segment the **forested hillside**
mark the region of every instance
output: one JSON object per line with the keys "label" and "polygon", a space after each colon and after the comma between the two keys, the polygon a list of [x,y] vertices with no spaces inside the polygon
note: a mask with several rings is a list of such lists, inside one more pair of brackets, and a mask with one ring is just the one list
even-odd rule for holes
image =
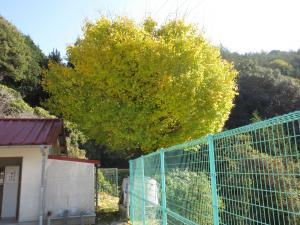
{"label": "forested hillside", "polygon": [[39,105],[44,96],[44,92],[42,91],[41,84],[42,70],[47,66],[47,58],[38,47],[34,43],[30,37],[25,35],[18,31],[16,27],[0,16],[0,77],[1,83],[17,90],[28,103],[32,105]]}
{"label": "forested hillside", "polygon": [[226,128],[233,128],[250,123],[254,120],[259,118],[264,119],[290,112],[300,109],[300,50],[287,52],[274,50],[269,53],[256,53],[244,54],[232,53],[225,49],[222,49],[222,54],[224,58],[234,63],[235,67],[239,73],[237,80],[239,93],[235,100],[235,106],[232,111],[229,119],[226,124]]}
{"label": "forested hillside", "polygon": [[[32,107],[25,102],[24,101],[21,96],[18,92],[12,89],[0,84],[0,118],[12,118],[10,117],[17,118],[55,118],[55,116],[49,114],[49,112],[44,109],[40,107]],[[66,142],[68,150],[68,155],[72,157],[84,158],[86,153],[81,147],[87,142],[86,138],[84,134],[78,130],[77,125],[64,120],[66,138]]]}
{"label": "forested hillside", "polygon": [[[287,52],[279,51],[245,54],[233,53],[223,48],[222,47],[221,52],[224,59],[233,62],[235,69],[240,73],[237,77],[238,90],[238,94],[234,101],[235,105],[225,126],[226,129],[236,127],[250,123],[254,121],[282,114],[300,109],[300,50]],[[47,56],[39,48],[30,37],[25,35],[18,31],[16,27],[0,16],[0,117],[49,117],[52,112],[48,112],[49,109],[43,109],[45,106],[44,102],[49,98],[49,94],[42,88],[42,80],[43,74],[48,68],[49,61],[54,61],[66,67],[72,68],[74,65],[67,59],[66,63],[63,62],[59,52],[55,50]],[[80,149],[86,149],[88,158],[102,159],[107,166],[117,166],[121,164],[125,165],[127,163],[123,159],[135,157],[142,152],[135,152],[135,155],[125,154],[116,154],[105,146],[95,142],[87,137],[79,130],[77,124],[66,122],[66,131],[70,150],[69,154],[78,157],[83,157],[85,152]],[[63,117],[57,113],[56,117]]]}

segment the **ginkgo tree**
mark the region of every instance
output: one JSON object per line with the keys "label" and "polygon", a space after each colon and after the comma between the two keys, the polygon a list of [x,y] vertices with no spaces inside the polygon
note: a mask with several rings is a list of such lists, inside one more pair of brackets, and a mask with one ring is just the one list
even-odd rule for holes
{"label": "ginkgo tree", "polygon": [[50,97],[46,104],[52,111],[75,123],[91,138],[114,149],[140,149],[144,152],[148,152],[188,140],[200,137],[206,134],[219,131],[223,126],[233,106],[233,99],[236,94],[236,87],[235,78],[237,74],[232,65],[221,58],[219,49],[211,45],[203,36],[196,26],[188,24],[181,20],[172,20],[160,26],[152,19],[148,18],[140,25],[127,18],[118,18],[113,20],[102,18],[94,23],[87,23],[84,28],[83,37],[67,49],[70,67],[50,62],[49,69],[45,74],[43,83],[44,87],[49,93]]}

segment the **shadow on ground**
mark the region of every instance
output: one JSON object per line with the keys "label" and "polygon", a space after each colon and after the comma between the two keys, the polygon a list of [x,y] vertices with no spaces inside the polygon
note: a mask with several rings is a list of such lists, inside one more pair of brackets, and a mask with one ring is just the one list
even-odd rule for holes
{"label": "shadow on ground", "polygon": [[114,212],[98,212],[97,215],[97,219],[96,224],[99,225],[127,225],[129,224],[127,219],[122,216],[118,211]]}

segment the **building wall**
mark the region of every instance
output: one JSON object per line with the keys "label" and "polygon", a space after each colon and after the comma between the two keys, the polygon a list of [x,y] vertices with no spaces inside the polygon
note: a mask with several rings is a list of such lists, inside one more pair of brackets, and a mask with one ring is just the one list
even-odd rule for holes
{"label": "building wall", "polygon": [[28,221],[37,220],[38,217],[40,189],[41,181],[41,154],[38,146],[20,146],[15,147],[15,146],[10,147],[0,146],[0,157],[23,157],[22,164],[21,185],[20,198],[19,221]]}
{"label": "building wall", "polygon": [[67,210],[69,214],[74,216],[82,214],[87,215],[94,215],[94,165],[90,163],[67,161],[51,159],[47,160],[46,174],[47,178],[46,197],[45,201],[46,203],[46,213],[51,210],[53,217],[59,217],[63,216],[64,211]]}
{"label": "building wall", "polygon": [[[67,161],[51,159],[47,159],[46,164],[46,178],[45,201],[45,215],[48,211],[52,212],[53,217],[58,217],[63,216],[64,211],[68,209],[69,215],[78,215],[82,214],[87,215],[94,215],[94,165],[90,163]],[[42,164],[42,157],[39,146],[0,146],[0,157],[22,157],[21,182],[19,216],[19,221],[37,221],[39,217],[41,176]]]}

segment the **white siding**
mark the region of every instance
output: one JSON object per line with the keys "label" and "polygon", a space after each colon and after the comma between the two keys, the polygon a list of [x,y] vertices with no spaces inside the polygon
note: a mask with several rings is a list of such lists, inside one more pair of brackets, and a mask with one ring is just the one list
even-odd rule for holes
{"label": "white siding", "polygon": [[19,217],[19,221],[30,221],[37,220],[38,217],[40,188],[41,182],[41,154],[38,146],[34,146],[16,147],[0,147],[0,157],[23,157],[22,166],[21,185],[20,200]]}
{"label": "white siding", "polygon": [[[53,216],[61,216],[64,211],[68,210],[71,215],[79,215],[81,212],[87,215],[94,215],[94,165],[89,163],[47,159],[46,164],[46,179],[45,202],[45,215],[49,211],[51,211]],[[18,146],[16,147],[12,146],[6,147],[0,146],[0,157],[23,157],[22,164],[20,200],[19,217],[19,222],[28,221],[37,221],[39,216],[40,187],[41,183],[42,158],[39,146]]]}
{"label": "white siding", "polygon": [[47,160],[46,174],[47,178],[46,197],[46,213],[51,210],[53,217],[58,217],[62,216],[64,211],[68,210],[70,215],[80,215],[81,212],[87,215],[94,215],[94,165],[89,163],[76,162],[50,159]]}

